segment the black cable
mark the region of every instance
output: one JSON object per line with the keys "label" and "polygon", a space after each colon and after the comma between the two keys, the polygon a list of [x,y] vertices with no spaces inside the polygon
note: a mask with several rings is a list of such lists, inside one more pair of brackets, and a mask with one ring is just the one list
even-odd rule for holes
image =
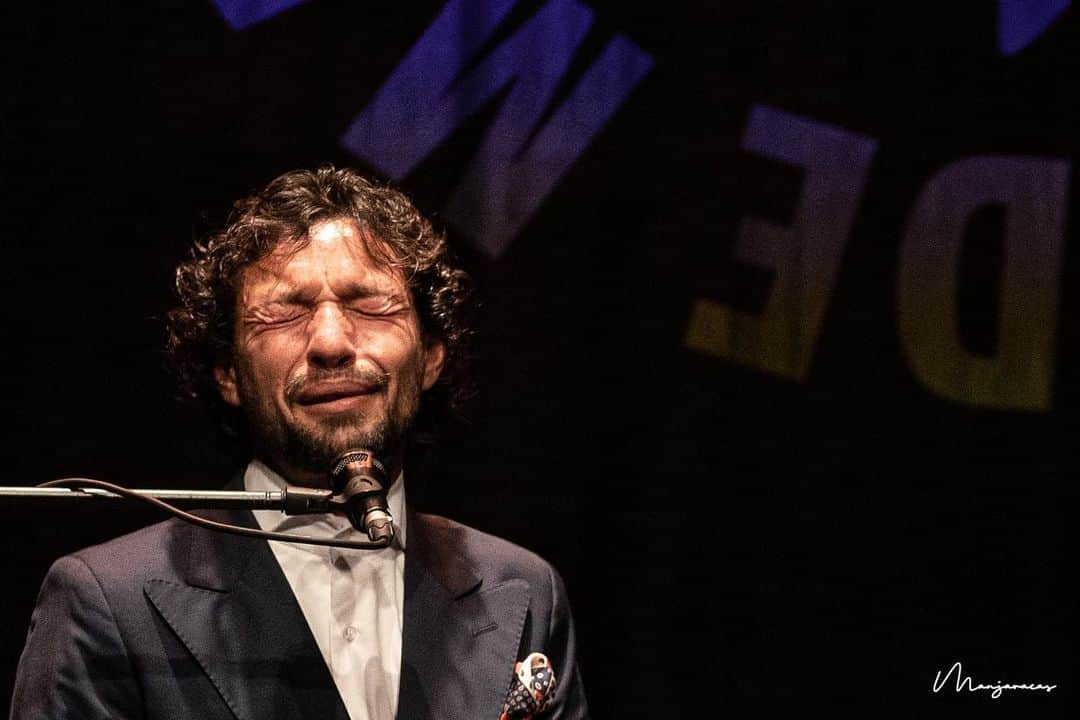
{"label": "black cable", "polygon": [[187,512],[164,501],[128,488],[103,481],[85,478],[63,478],[36,485],[41,488],[58,487],[65,487],[77,490],[87,487],[94,487],[104,489],[121,496],[144,501],[165,510],[181,520],[209,529],[244,536],[304,544],[359,549],[381,549],[389,546],[390,540],[383,542],[371,542],[328,539],[259,530],[210,520]]}

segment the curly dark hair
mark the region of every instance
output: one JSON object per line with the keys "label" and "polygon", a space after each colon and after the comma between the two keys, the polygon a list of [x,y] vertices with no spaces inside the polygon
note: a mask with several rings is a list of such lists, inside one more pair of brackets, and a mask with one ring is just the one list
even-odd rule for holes
{"label": "curly dark hair", "polygon": [[471,295],[468,274],[452,265],[445,234],[436,230],[403,193],[393,187],[367,179],[352,169],[324,165],[315,170],[297,170],[282,174],[256,194],[236,202],[224,228],[193,247],[190,259],[177,266],[175,281],[179,305],[167,313],[167,355],[177,378],[182,399],[202,404],[228,428],[243,435],[243,426],[220,398],[212,369],[231,359],[238,286],[243,269],[270,254],[280,243],[292,243],[299,249],[309,241],[307,234],[312,225],[331,219],[350,219],[378,241],[368,249],[381,261],[402,270],[418,313],[424,338],[442,340],[447,352],[439,382],[427,393],[423,407],[425,416],[439,417],[456,408],[472,393],[467,371],[471,333],[465,316]]}

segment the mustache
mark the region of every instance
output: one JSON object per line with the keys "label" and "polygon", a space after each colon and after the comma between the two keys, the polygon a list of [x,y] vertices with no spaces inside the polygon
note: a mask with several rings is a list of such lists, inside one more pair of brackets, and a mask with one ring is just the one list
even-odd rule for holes
{"label": "mustache", "polygon": [[385,390],[389,383],[389,374],[370,367],[351,367],[335,370],[310,370],[302,373],[289,380],[285,387],[285,396],[287,400],[292,401],[311,386],[315,386],[326,383],[354,383],[367,386],[377,392]]}

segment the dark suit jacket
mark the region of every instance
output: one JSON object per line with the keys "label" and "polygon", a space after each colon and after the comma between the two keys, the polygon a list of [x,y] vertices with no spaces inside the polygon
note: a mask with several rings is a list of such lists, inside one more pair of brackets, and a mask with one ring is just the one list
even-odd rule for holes
{"label": "dark suit jacket", "polygon": [[[265,541],[214,532],[178,521],[168,521],[57,560],[43,583],[18,671],[12,705],[11,720],[64,720],[197,718],[201,720],[346,720],[346,711],[284,574]],[[505,541],[440,517],[409,513],[405,568],[405,601],[398,719],[498,719],[516,661],[536,650],[549,656],[558,680],[555,704],[543,717],[577,719],[588,715],[576,659],[572,618],[561,579],[543,559]],[[246,513],[207,513],[216,519],[254,526],[254,517]]]}

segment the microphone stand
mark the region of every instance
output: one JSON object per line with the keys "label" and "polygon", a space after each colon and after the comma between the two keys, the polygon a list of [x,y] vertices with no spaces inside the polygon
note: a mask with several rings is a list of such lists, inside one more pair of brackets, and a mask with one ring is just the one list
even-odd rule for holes
{"label": "microphone stand", "polygon": [[[206,491],[192,490],[130,489],[132,493],[165,501],[174,506],[189,509],[260,510],[279,510],[288,515],[345,512],[344,503],[335,499],[333,491],[289,486],[282,490],[258,491]],[[127,496],[101,487],[39,487],[0,487],[0,503],[21,507],[54,506],[84,507],[102,500],[123,500]],[[58,482],[79,486],[88,479],[70,478]]]}
{"label": "microphone stand", "polygon": [[[335,494],[332,490],[287,486],[283,490],[260,491],[220,491],[133,489],[90,478],[65,478],[44,483],[35,487],[0,487],[0,505],[12,504],[19,507],[48,505],[79,508],[99,504],[109,504],[124,499],[135,499],[154,505],[187,522],[207,528],[238,535],[305,544],[362,549],[381,549],[389,546],[393,539],[392,526],[389,535],[372,538],[372,542],[327,538],[318,538],[266,531],[224,523],[189,513],[181,509],[279,510],[288,515],[331,513],[348,515],[356,528],[356,523],[348,511],[351,498],[345,494]],[[365,528],[357,527],[363,533]]]}

